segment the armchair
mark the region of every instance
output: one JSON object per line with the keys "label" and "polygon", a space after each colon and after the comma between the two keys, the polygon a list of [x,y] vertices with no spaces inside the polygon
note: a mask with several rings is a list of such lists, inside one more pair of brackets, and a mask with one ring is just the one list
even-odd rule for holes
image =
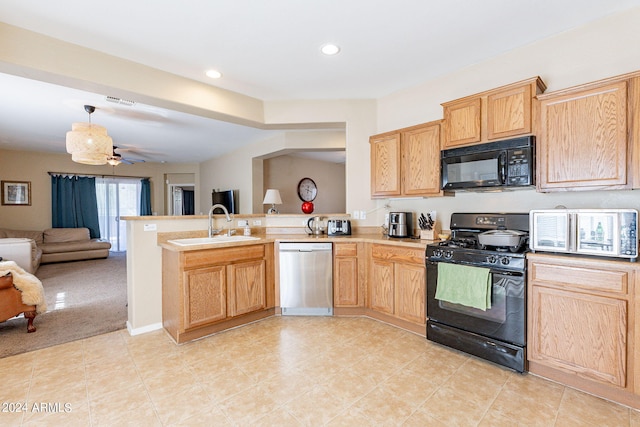
{"label": "armchair", "polygon": [[11,273],[7,274],[7,275],[0,277],[0,322],[3,322],[23,313],[28,322],[27,327],[27,332],[30,333],[36,331],[33,321],[37,314],[35,305],[25,305],[22,301],[22,292],[15,288],[13,284],[13,277]]}

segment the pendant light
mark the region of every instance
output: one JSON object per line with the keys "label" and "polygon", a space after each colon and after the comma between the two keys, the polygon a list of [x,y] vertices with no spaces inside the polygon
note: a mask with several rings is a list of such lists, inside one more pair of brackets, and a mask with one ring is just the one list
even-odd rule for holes
{"label": "pendant light", "polygon": [[95,106],[85,105],[84,108],[89,115],[89,123],[72,123],[72,130],[67,132],[66,137],[66,151],[72,155],[72,161],[79,163],[93,165],[103,165],[107,163],[107,158],[113,154],[113,145],[112,138],[108,136],[106,128],[91,123],[91,115],[95,110]]}

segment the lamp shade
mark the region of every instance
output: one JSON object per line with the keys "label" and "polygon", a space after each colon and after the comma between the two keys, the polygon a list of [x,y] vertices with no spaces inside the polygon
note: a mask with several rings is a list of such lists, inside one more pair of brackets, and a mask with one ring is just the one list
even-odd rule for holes
{"label": "lamp shade", "polygon": [[107,157],[111,156],[113,152],[113,145],[112,138],[108,136],[106,128],[98,125],[87,123],[73,123],[71,131],[67,132],[66,137],[66,151],[72,155],[72,161],[80,163],[94,165],[102,165],[107,163]]}
{"label": "lamp shade", "polygon": [[267,189],[264,199],[263,204],[282,204],[281,196],[280,195],[279,190],[275,189]]}
{"label": "lamp shade", "polygon": [[280,195],[279,190],[275,189],[267,189],[264,199],[263,204],[271,204],[271,208],[266,212],[269,214],[277,214],[279,213],[275,206],[277,204],[282,204],[281,196]]}

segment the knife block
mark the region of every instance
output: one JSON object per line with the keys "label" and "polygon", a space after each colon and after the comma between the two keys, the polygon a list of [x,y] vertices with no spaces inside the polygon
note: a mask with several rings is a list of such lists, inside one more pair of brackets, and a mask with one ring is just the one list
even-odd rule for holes
{"label": "knife block", "polygon": [[420,230],[420,239],[423,240],[440,240],[438,236],[441,232],[440,224],[436,221],[433,225],[431,230]]}

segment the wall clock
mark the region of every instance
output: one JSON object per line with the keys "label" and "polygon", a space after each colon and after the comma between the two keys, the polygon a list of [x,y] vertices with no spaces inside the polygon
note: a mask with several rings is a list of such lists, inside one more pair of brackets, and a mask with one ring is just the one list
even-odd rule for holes
{"label": "wall clock", "polygon": [[312,179],[307,177],[300,180],[298,184],[297,190],[299,198],[304,202],[310,202],[314,200],[317,195],[317,187],[315,183]]}

